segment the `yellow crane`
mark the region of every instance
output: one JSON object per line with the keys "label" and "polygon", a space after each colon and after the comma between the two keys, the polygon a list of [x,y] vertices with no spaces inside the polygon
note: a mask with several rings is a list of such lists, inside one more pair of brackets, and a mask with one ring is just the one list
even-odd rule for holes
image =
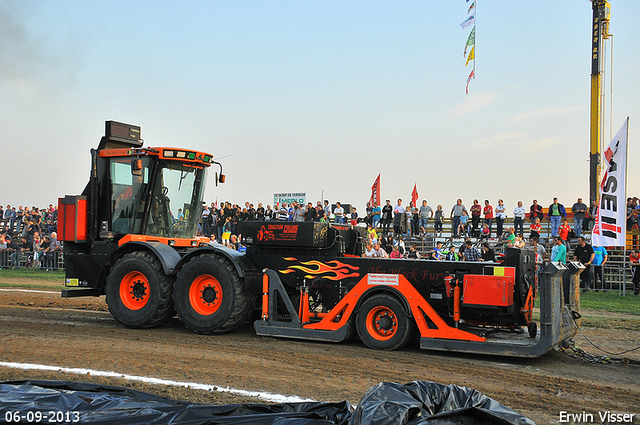
{"label": "yellow crane", "polygon": [[599,197],[601,141],[603,129],[604,104],[603,89],[603,70],[604,65],[603,54],[604,41],[612,36],[609,32],[610,12],[610,5],[608,0],[591,0],[593,12],[592,31],[592,55],[590,116],[590,202],[594,200],[599,201]]}

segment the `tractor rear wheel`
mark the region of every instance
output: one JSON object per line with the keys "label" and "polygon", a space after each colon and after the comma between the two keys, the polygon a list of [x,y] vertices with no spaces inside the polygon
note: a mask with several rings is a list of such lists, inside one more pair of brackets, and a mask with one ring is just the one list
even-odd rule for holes
{"label": "tractor rear wheel", "polygon": [[116,320],[126,326],[133,328],[148,328],[158,326],[165,323],[175,315],[172,297],[174,277],[165,274],[160,262],[152,253],[142,251],[125,254],[111,269],[107,277],[105,292],[109,310]]}
{"label": "tractor rear wheel", "polygon": [[217,255],[203,254],[190,260],[178,274],[175,285],[174,301],[178,315],[185,326],[197,333],[206,334],[224,333],[233,330],[246,321],[250,312],[249,304],[244,291],[244,285],[232,263],[226,258]]}
{"label": "tractor rear wheel", "polygon": [[380,294],[372,296],[363,302],[356,317],[356,327],[359,337],[367,347],[380,350],[395,350],[401,348],[407,344],[412,337],[413,329],[413,324],[403,305],[397,298],[387,294]]}

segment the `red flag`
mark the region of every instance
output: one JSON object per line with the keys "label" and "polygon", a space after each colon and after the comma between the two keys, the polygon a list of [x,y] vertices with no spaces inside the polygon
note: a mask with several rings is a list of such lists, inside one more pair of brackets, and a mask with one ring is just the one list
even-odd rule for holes
{"label": "red flag", "polygon": [[414,206],[418,205],[416,203],[417,201],[419,196],[417,190],[416,184],[414,184],[414,186],[413,190],[411,194],[411,198]]}
{"label": "red flag", "polygon": [[372,207],[376,207],[376,206],[380,205],[380,173],[374,182],[374,183],[371,189],[372,191],[371,197],[369,201]]}

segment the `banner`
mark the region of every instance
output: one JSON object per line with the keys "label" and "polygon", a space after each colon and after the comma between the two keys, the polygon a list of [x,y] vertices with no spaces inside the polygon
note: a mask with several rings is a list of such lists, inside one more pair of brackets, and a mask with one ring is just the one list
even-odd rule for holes
{"label": "banner", "polygon": [[604,153],[605,171],[600,190],[600,203],[592,236],[592,246],[618,247],[626,246],[626,187],[627,165],[628,119],[615,136]]}
{"label": "banner", "polygon": [[415,183],[414,186],[413,190],[411,194],[411,199],[413,203],[414,207],[418,205],[416,203],[417,201],[419,196],[417,191],[417,187]]}
{"label": "banner", "polygon": [[283,203],[287,203],[289,206],[294,200],[300,205],[305,205],[306,201],[306,193],[274,193],[273,204],[279,206]]}
{"label": "banner", "polygon": [[374,183],[371,189],[372,191],[371,197],[369,201],[372,207],[375,207],[380,205],[380,173],[374,182]]}

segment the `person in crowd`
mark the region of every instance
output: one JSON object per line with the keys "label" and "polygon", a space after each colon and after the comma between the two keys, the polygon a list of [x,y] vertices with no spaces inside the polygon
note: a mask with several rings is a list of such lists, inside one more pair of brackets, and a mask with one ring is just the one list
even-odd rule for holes
{"label": "person in crowd", "polygon": [[507,217],[506,208],[502,199],[499,199],[496,207],[495,208],[496,219],[497,229],[497,234],[498,238],[503,238],[503,234],[504,232],[503,228],[504,222]]}
{"label": "person in crowd", "polygon": [[388,198],[385,205],[381,211],[381,221],[383,230],[383,234],[386,235],[389,233],[390,226],[393,216],[393,209]]}
{"label": "person in crowd", "polygon": [[482,230],[481,235],[480,234],[481,239],[488,239],[490,236],[490,228],[488,224],[486,222],[483,226]]}
{"label": "person in crowd", "polygon": [[258,206],[256,209],[256,220],[261,221],[265,221],[265,210],[262,203],[260,202],[259,201]]}
{"label": "person in crowd", "polygon": [[304,222],[306,219],[306,211],[303,207],[303,206],[296,203],[295,207],[294,216],[294,221],[297,222]]}
{"label": "person in crowd", "polygon": [[430,259],[435,260],[443,260],[442,246],[442,242],[437,242],[430,255]]}
{"label": "person in crowd", "polygon": [[534,237],[530,239],[531,247],[538,255],[540,255],[541,260],[545,258],[547,254],[545,247],[541,244],[539,242],[539,238],[535,237]]}
{"label": "person in crowd", "polygon": [[415,243],[412,243],[410,246],[409,251],[407,255],[407,258],[414,259],[419,259],[420,257],[420,255],[418,251],[417,252],[417,247]]}
{"label": "person in crowd", "polygon": [[393,216],[394,236],[398,237],[401,233],[401,229],[404,218],[405,208],[402,204],[402,199],[398,199],[397,204],[393,209]]}
{"label": "person in crowd", "polygon": [[523,235],[521,234],[517,234],[519,235],[516,235],[515,241],[513,244],[514,247],[517,248],[521,249],[525,247],[525,243],[523,239]]}
{"label": "person in crowd", "polygon": [[453,245],[451,245],[447,253],[446,252],[445,260],[450,261],[460,261],[460,257],[458,253],[457,251],[456,253],[456,247]]}
{"label": "person in crowd", "polygon": [[484,223],[488,228],[488,233],[487,237],[491,237],[492,221],[493,223],[494,215],[494,210],[492,206],[490,204],[489,200],[485,200],[484,203],[485,204],[483,209]]}
{"label": "person in crowd", "polygon": [[534,199],[532,204],[530,207],[530,220],[532,224],[537,217],[540,223],[544,217],[544,214],[542,206],[538,204],[538,200]]}
{"label": "person in crowd", "polygon": [[562,218],[566,217],[566,211],[564,206],[558,202],[558,198],[553,198],[553,203],[549,207],[548,211],[548,215],[551,225],[552,229],[552,236],[554,237],[558,236],[559,229]]}
{"label": "person in crowd", "polygon": [[526,213],[523,205],[522,201],[518,201],[517,206],[514,210],[514,226],[516,234],[524,234],[523,226]]}
{"label": "person in crowd", "polygon": [[345,219],[346,219],[344,212],[344,208],[342,206],[340,202],[336,202],[336,206],[334,210],[334,215],[335,217],[334,222],[338,224],[342,224],[346,223]]}
{"label": "person in crowd", "polygon": [[571,230],[571,228],[568,223],[568,219],[564,218],[561,225],[558,230],[558,236],[562,239],[568,250],[570,249],[569,234]]}
{"label": "person in crowd", "polygon": [[510,247],[514,247],[515,245],[516,240],[515,231],[514,227],[510,227],[508,230],[508,234],[505,240],[505,246]]}
{"label": "person in crowd", "polygon": [[378,258],[389,258],[389,256],[385,250],[381,248],[379,243],[377,243],[373,245],[373,248],[374,252],[373,257]]}
{"label": "person in crowd", "polygon": [[593,246],[594,257],[592,262],[593,266],[593,289],[598,292],[597,280],[600,279],[601,288],[604,292],[606,286],[604,272],[604,266],[608,260],[608,253],[605,247],[601,246]]}
{"label": "person in crowd", "polygon": [[582,235],[582,229],[584,220],[586,215],[588,211],[588,207],[582,202],[582,198],[578,198],[576,203],[574,203],[571,209],[574,215],[574,231],[576,236],[579,237]]}
{"label": "person in crowd", "polygon": [[536,216],[532,221],[532,222],[530,226],[530,235],[529,239],[538,238],[539,240],[541,228],[540,219]]}
{"label": "person in crowd", "polygon": [[465,248],[463,256],[464,256],[465,261],[469,261],[473,262],[480,261],[481,259],[481,254],[479,251],[473,244],[470,240],[466,240],[468,241],[465,241]]}
{"label": "person in crowd", "polygon": [[469,234],[475,237],[478,236],[479,225],[482,212],[482,208],[479,203],[478,199],[474,199],[473,204],[470,208],[471,222],[471,228]]}
{"label": "person in crowd", "polygon": [[562,240],[559,236],[554,237],[550,261],[553,262],[557,262],[566,263],[566,254],[567,252],[566,247]]}
{"label": "person in crowd", "polygon": [[399,250],[397,246],[393,246],[392,248],[392,252],[389,254],[389,258],[396,259],[402,258],[401,257]]}
{"label": "person in crowd", "polygon": [[587,243],[585,237],[579,237],[577,246],[574,251],[574,260],[579,261],[587,268],[579,275],[582,282],[583,292],[588,292],[590,289],[590,285],[593,280],[593,266],[592,266],[595,255],[594,251],[591,245]]}
{"label": "person in crowd", "polygon": [[414,205],[411,210],[412,212],[412,234],[415,238],[416,237],[420,235],[420,216],[419,209],[418,207]]}
{"label": "person in crowd", "polygon": [[324,200],[324,208],[323,206],[324,212],[324,216],[326,221],[329,221],[331,217],[331,207],[328,200]]}
{"label": "person in crowd", "polygon": [[442,205],[437,205],[437,208],[435,212],[434,219],[434,235],[437,237],[441,237],[443,232],[443,231],[444,214]]}
{"label": "person in crowd", "polygon": [[366,204],[365,211],[364,222],[368,225],[372,223],[373,209],[370,202],[367,202]]}
{"label": "person in crowd", "polygon": [[373,245],[371,241],[367,241],[365,250],[364,251],[362,255],[362,257],[365,257],[372,258],[374,255]]}
{"label": "person in crowd", "polygon": [[470,229],[469,221],[469,217],[467,211],[463,211],[461,216],[460,218],[460,222],[457,234],[459,235],[457,236],[465,236]]}
{"label": "person in crowd", "polygon": [[483,261],[495,261],[495,252],[488,242],[484,242],[482,245],[481,250],[482,250],[481,257]]}
{"label": "person in crowd", "polygon": [[322,205],[321,201],[317,201],[317,204],[315,208],[316,210],[316,221],[320,222],[324,222],[325,211]]}
{"label": "person in crowd", "polygon": [[280,221],[287,221],[288,219],[288,213],[287,204],[283,202],[278,210],[277,215],[277,219]]}
{"label": "person in crowd", "polygon": [[317,212],[315,208],[313,206],[312,202],[308,202],[307,205],[306,210],[304,214],[304,221],[315,221],[315,220],[317,216]]}
{"label": "person in crowd", "polygon": [[450,217],[452,220],[452,236],[458,236],[458,232],[462,215],[463,215],[463,211],[468,213],[465,206],[462,203],[462,199],[457,199],[456,203],[451,210]]}
{"label": "person in crowd", "polygon": [[632,280],[634,288],[634,295],[637,296],[640,292],[640,254],[637,249],[633,249],[630,254],[629,258],[632,271]]}
{"label": "person in crowd", "polygon": [[376,204],[372,208],[371,217],[372,215],[371,223],[373,228],[377,228],[380,222],[381,216],[381,210],[382,210],[380,206]]}
{"label": "person in crowd", "polygon": [[419,210],[419,231],[421,236],[425,236],[427,232],[428,220],[433,217],[434,214],[432,208],[428,204],[426,200],[423,200],[421,206]]}

